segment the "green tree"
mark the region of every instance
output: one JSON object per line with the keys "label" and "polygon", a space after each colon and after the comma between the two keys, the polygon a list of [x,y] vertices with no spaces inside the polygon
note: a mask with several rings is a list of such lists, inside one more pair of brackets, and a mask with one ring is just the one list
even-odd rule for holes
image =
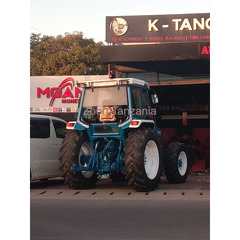
{"label": "green tree", "polygon": [[35,48],[33,47],[36,47],[40,42],[40,35],[42,34],[38,34],[32,33],[30,37],[30,48],[31,50]]}
{"label": "green tree", "polygon": [[65,33],[65,36],[60,35],[56,37],[50,36],[44,36],[38,41],[34,41],[35,44],[30,53],[30,76],[55,75],[88,75],[103,74],[107,74],[107,66],[100,64],[100,47],[104,44],[101,42],[96,43],[91,39],[84,39],[82,32],[73,32],[73,34]]}

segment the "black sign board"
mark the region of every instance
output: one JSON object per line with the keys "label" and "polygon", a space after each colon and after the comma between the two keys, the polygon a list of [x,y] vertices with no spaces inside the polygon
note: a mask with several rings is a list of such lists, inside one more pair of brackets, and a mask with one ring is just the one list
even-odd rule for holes
{"label": "black sign board", "polygon": [[181,42],[210,42],[210,13],[202,13],[200,14],[186,14],[164,15],[154,15],[132,16],[106,16],[106,42],[111,43],[118,43],[141,42],[150,42],[154,43],[158,42],[162,43]]}

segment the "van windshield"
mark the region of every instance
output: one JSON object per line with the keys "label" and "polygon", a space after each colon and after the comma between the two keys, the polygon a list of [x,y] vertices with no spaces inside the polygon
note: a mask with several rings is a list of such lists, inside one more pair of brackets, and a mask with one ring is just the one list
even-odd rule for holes
{"label": "van windshield", "polygon": [[125,113],[124,109],[128,109],[127,89],[126,86],[112,86],[108,87],[86,88],[84,96],[82,110],[83,108],[83,120],[88,123],[112,122],[122,122],[126,120],[128,114]]}

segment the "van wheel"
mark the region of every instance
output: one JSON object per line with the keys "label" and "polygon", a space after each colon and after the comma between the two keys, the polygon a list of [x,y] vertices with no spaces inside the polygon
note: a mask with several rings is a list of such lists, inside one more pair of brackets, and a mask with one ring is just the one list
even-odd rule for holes
{"label": "van wheel", "polygon": [[97,176],[96,172],[92,171],[72,172],[71,168],[75,163],[79,166],[83,166],[80,161],[81,155],[90,156],[93,154],[93,149],[90,143],[88,138],[85,136],[83,132],[79,131],[72,130],[67,133],[62,143],[62,147],[60,149],[60,159],[61,164],[60,168],[62,171],[62,176],[64,179],[66,184],[71,188],[77,189],[82,188],[87,189],[85,188],[90,188],[94,187],[97,180]]}
{"label": "van wheel", "polygon": [[151,191],[157,188],[160,181],[161,167],[161,160],[160,162],[161,155],[161,151],[160,142],[157,134],[153,130],[142,128],[144,129],[139,129],[130,133],[126,141],[126,145],[124,149],[125,154],[124,158],[126,171],[126,177],[128,180],[128,185],[132,187],[138,191]]}

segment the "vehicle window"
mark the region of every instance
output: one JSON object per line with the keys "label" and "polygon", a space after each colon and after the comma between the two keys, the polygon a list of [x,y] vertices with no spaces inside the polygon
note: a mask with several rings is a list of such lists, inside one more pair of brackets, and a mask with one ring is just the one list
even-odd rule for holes
{"label": "vehicle window", "polygon": [[141,100],[141,94],[140,90],[142,89],[136,87],[132,87],[132,94],[133,110],[134,112],[133,113],[136,117],[141,118],[142,118],[141,109],[142,111]]}
{"label": "vehicle window", "polygon": [[118,87],[102,87],[91,89],[87,88],[85,91],[83,105],[84,108],[89,107],[99,107],[106,106],[123,105],[127,105],[127,97],[126,86],[122,86]]}
{"label": "vehicle window", "polygon": [[50,120],[48,119],[35,118],[31,118],[30,121],[30,138],[49,138],[50,136]]}
{"label": "vehicle window", "polygon": [[65,123],[61,121],[56,120],[52,120],[54,127],[57,138],[64,138],[67,130],[66,129],[66,123]]}
{"label": "vehicle window", "polygon": [[137,118],[152,119],[151,113],[150,109],[151,111],[148,95],[148,91],[145,89],[138,88],[136,87],[132,87],[132,95],[133,109],[134,109],[133,113]]}
{"label": "vehicle window", "polygon": [[148,93],[147,89],[142,89],[142,113],[146,119],[152,119],[151,113],[151,109],[149,101]]}
{"label": "vehicle window", "polygon": [[126,120],[129,115],[128,106],[127,91],[126,86],[116,86],[112,87],[97,87],[92,89],[88,88],[85,89],[84,97],[83,101],[82,116],[83,120],[87,123],[101,123],[100,118],[101,112],[103,107],[108,107],[112,108],[114,113],[112,114],[117,118],[113,121],[117,122],[121,122],[120,123]]}

